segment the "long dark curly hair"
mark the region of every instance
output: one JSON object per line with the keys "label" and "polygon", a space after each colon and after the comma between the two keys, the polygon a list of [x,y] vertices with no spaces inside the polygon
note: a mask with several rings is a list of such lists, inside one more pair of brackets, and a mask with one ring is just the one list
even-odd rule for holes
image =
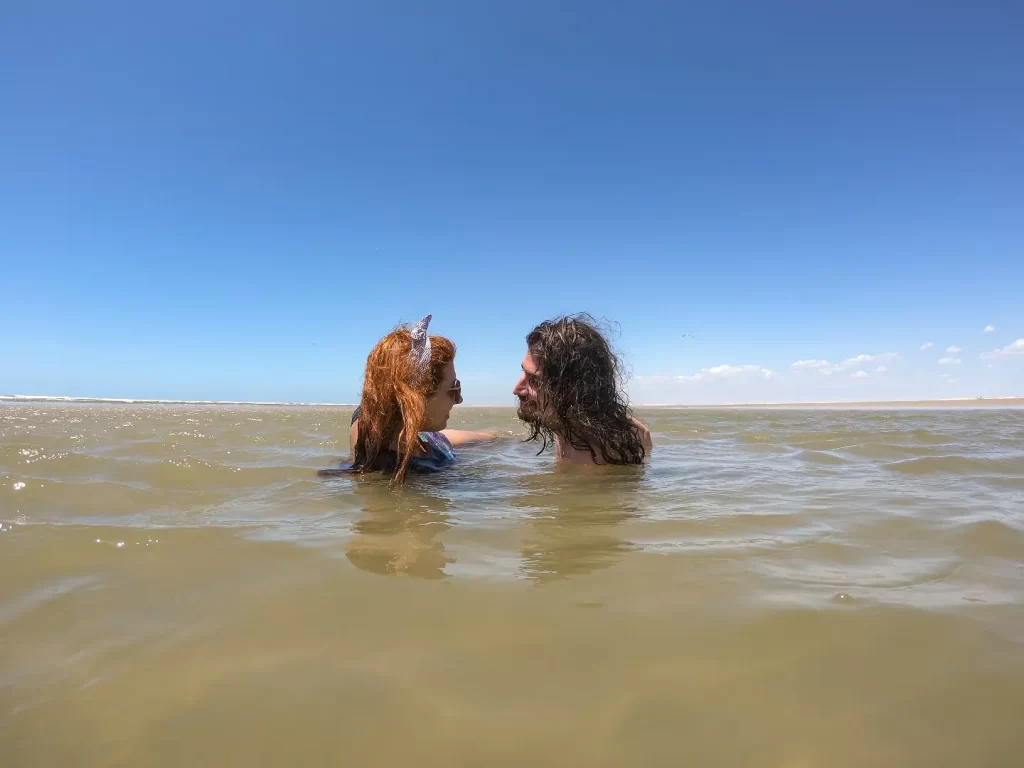
{"label": "long dark curly hair", "polygon": [[646,454],[640,430],[633,418],[622,389],[623,377],[622,365],[592,316],[585,314],[560,317],[541,323],[526,336],[530,353],[539,369],[536,399],[520,405],[519,414],[531,430],[526,442],[541,441],[541,453],[559,437],[578,450],[589,451],[593,459],[608,464],[642,464]]}

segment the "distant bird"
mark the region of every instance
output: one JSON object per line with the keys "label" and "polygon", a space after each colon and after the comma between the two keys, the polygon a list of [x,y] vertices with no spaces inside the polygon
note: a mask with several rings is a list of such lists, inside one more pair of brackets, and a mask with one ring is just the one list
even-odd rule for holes
{"label": "distant bird", "polygon": [[683,335],[682,333],[682,338],[686,338],[688,337],[696,340],[696,337],[689,333],[684,333]]}

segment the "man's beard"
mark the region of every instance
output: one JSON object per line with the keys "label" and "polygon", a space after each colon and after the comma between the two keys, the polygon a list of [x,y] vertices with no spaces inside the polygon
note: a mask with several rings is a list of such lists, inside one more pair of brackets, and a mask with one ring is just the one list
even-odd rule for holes
{"label": "man's beard", "polygon": [[541,424],[541,410],[536,400],[531,398],[520,398],[519,405],[517,409],[517,415],[520,420],[528,424]]}

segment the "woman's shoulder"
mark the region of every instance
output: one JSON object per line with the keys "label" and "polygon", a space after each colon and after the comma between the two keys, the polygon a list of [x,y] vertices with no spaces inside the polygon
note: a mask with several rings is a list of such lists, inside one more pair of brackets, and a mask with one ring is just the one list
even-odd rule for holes
{"label": "woman's shoulder", "polygon": [[454,446],[447,436],[443,432],[437,431],[431,432],[420,432],[419,435],[428,450],[432,447],[438,448],[450,454],[454,457]]}
{"label": "woman's shoulder", "polygon": [[426,454],[412,458],[411,466],[421,471],[435,471],[455,461],[456,455],[451,443],[442,432],[422,432],[418,434]]}

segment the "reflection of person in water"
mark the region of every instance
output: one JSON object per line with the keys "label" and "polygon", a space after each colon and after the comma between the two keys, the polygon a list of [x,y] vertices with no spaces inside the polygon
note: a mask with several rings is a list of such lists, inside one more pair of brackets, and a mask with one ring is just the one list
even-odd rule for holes
{"label": "reflection of person in water", "polygon": [[521,548],[523,574],[530,578],[545,581],[585,574],[611,566],[634,547],[615,532],[620,525],[640,515],[638,492],[642,476],[636,468],[602,468],[556,465],[553,474],[524,476],[520,479],[525,491],[518,503],[528,507],[527,518],[529,529]]}
{"label": "reflection of person in water", "polygon": [[436,487],[417,488],[407,485],[401,494],[392,493],[380,477],[370,477],[352,482],[353,493],[361,500],[363,514],[352,526],[352,535],[346,550],[346,558],[357,568],[382,575],[401,575],[432,579],[445,578],[445,566],[455,561],[445,551],[440,535],[450,528],[447,499],[438,494]]}

